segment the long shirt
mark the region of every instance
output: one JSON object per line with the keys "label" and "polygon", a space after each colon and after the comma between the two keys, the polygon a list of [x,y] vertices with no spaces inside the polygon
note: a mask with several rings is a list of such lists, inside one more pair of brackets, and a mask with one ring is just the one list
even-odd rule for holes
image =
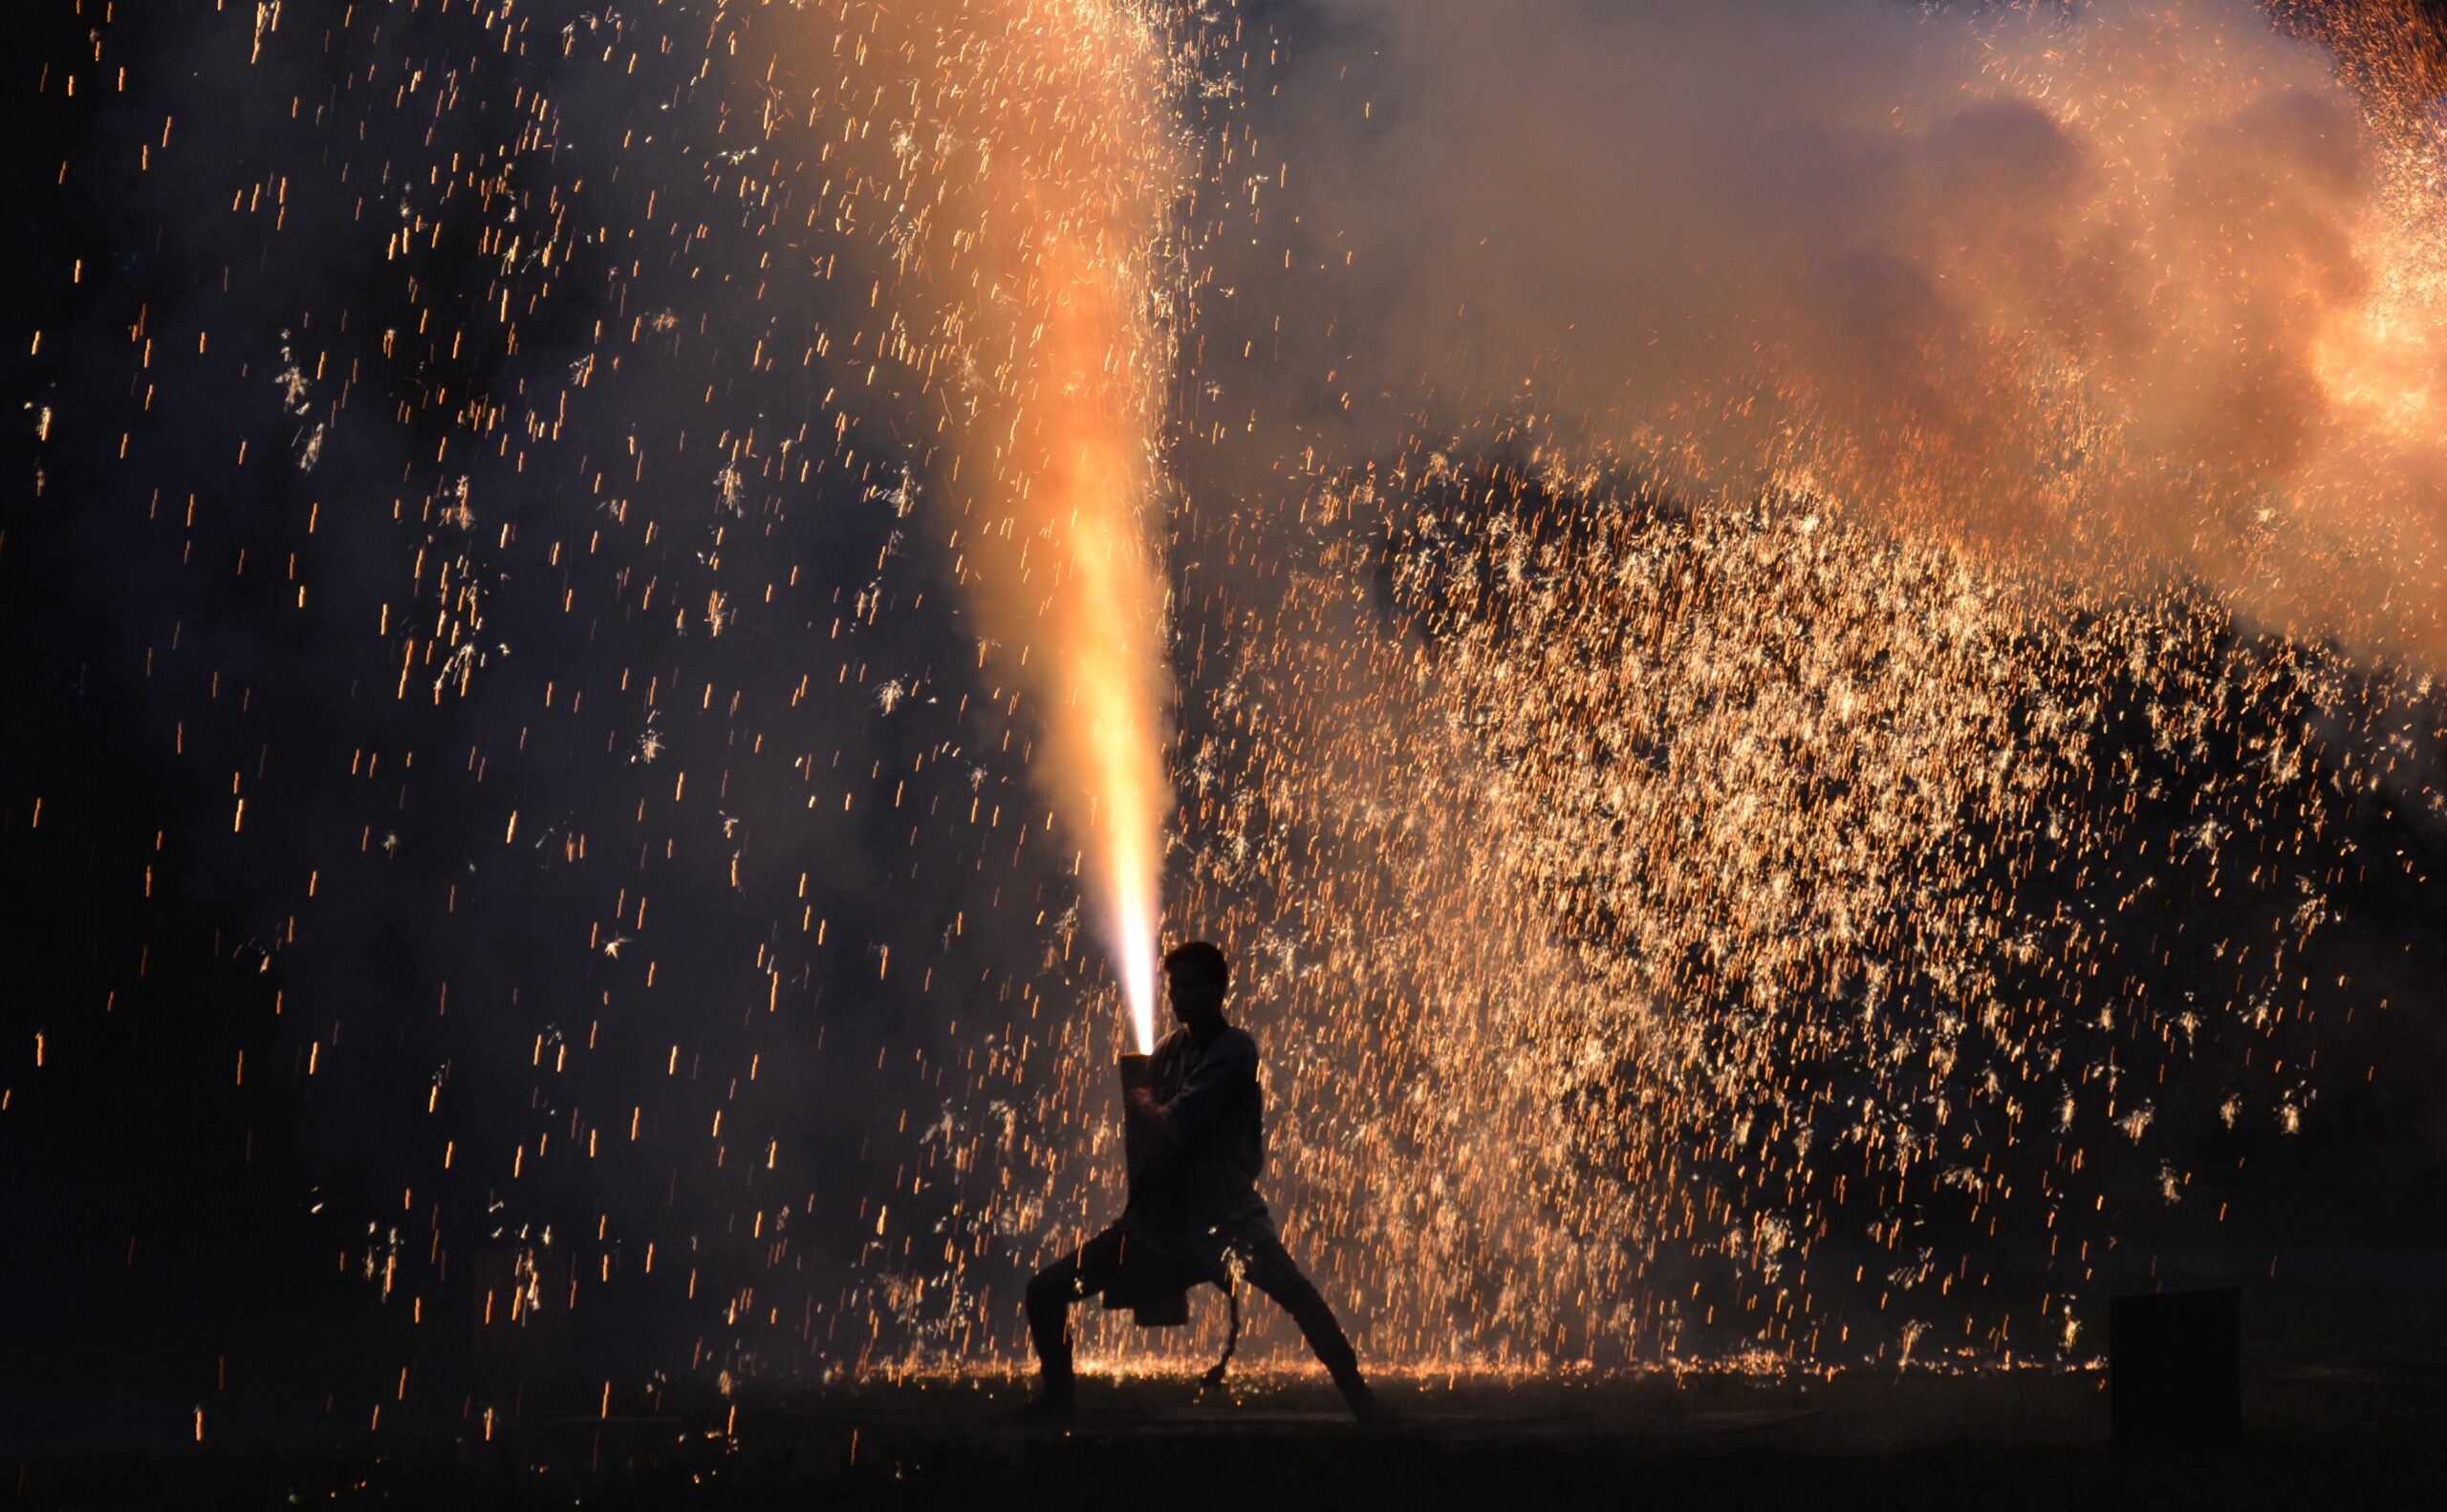
{"label": "long shirt", "polygon": [[1195,1035],[1188,1026],[1176,1027],[1152,1051],[1149,1085],[1157,1108],[1152,1118],[1132,1113],[1149,1155],[1143,1169],[1135,1173],[1121,1225],[1148,1234],[1196,1241],[1227,1227],[1268,1220],[1267,1208],[1255,1188],[1265,1165],[1263,1093],[1257,1079],[1258,1048],[1251,1034],[1218,1019]]}

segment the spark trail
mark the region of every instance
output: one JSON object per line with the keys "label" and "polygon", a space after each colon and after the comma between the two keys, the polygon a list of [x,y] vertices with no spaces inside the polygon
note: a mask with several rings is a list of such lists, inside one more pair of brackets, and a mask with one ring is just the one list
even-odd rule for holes
{"label": "spark trail", "polygon": [[1175,346],[1162,315],[1179,266],[1168,262],[1170,213],[1183,187],[1173,96],[1175,59],[1167,35],[1138,8],[1094,0],[940,0],[866,11],[833,39],[833,54],[852,59],[842,131],[854,194],[876,198],[888,267],[877,283],[889,357],[918,372],[946,454],[939,465],[944,548],[979,610],[978,669],[1007,674],[1029,691],[1042,734],[1030,765],[1080,853],[1079,871],[1116,961],[1133,1034],[1141,1050],[1153,1045],[1161,827],[1171,805],[1162,755],[1168,739],[1162,581],[1153,537],[1161,518],[1160,427]]}

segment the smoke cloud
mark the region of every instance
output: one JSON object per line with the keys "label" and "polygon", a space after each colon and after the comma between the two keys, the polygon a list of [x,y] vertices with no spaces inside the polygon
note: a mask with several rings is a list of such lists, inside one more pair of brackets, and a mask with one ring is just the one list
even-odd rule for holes
{"label": "smoke cloud", "polygon": [[[2407,74],[2285,34],[2242,0],[2181,0],[1930,13],[1891,4],[1477,5],[1339,0],[1331,37],[1296,62],[1275,132],[1295,164],[1287,186],[1310,262],[1337,281],[1335,346],[1312,354],[1359,424],[1375,410],[1510,414],[1590,441],[1684,487],[1791,492],[2097,572],[2201,578],[2277,627],[2395,652],[2447,653],[2437,616],[2447,356],[2438,133],[2405,100],[2376,100],[2347,81]],[[2411,33],[2379,32],[2354,48],[2412,48]]]}

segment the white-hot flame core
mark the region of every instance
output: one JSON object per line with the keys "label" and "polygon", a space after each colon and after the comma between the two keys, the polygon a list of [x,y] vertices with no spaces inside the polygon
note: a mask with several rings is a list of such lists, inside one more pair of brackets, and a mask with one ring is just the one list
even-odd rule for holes
{"label": "white-hot flame core", "polygon": [[1122,985],[1137,1049],[1141,1054],[1152,1051],[1156,1038],[1156,880],[1151,871],[1147,877],[1144,896],[1123,896],[1117,904],[1114,923]]}

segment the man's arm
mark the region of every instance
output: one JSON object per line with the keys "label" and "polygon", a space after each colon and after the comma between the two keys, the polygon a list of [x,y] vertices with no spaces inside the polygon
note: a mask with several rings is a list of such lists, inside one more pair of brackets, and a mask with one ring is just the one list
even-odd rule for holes
{"label": "man's arm", "polygon": [[1159,1103],[1144,1088],[1132,1092],[1129,1108],[1168,1143],[1178,1149],[1202,1139],[1232,1103],[1254,1084],[1258,1063],[1254,1042],[1244,1033],[1235,1033],[1214,1047],[1193,1069],[1178,1092],[1169,1100]]}

